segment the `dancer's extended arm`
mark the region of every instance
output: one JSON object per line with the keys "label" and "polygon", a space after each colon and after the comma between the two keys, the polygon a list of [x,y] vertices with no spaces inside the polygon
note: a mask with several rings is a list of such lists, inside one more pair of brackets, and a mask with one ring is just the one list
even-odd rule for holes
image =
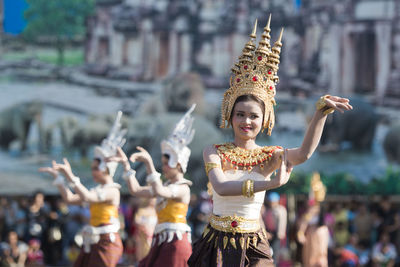
{"label": "dancer's extended arm", "polygon": [[323,111],[330,108],[342,112],[352,109],[348,99],[335,96],[329,96],[325,98],[326,109],[316,110],[306,132],[302,145],[298,148],[288,149],[288,160],[293,166],[298,165],[304,162],[311,157],[318,145],[320,141],[327,116]]}

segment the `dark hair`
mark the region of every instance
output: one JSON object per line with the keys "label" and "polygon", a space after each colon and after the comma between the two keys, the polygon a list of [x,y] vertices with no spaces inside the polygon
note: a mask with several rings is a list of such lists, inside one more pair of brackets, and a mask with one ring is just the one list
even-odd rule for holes
{"label": "dark hair", "polygon": [[[164,156],[169,162],[170,156],[169,154],[168,154],[162,154],[163,158]],[[179,168],[178,169],[182,174],[183,172],[182,167],[180,165],[179,163],[179,167],[178,165]]]}
{"label": "dark hair", "polygon": [[[102,160],[101,158],[97,158],[97,157],[93,159],[95,161],[99,164],[101,164]],[[109,168],[106,166],[106,173],[109,174],[110,174]]]}
{"label": "dark hair", "polygon": [[235,105],[240,102],[254,101],[258,103],[261,107],[263,115],[263,119],[265,115],[265,106],[264,102],[257,97],[253,95],[243,95],[241,96],[240,96],[236,99],[232,109],[231,111],[230,118],[230,122],[228,123],[232,124],[232,117]]}

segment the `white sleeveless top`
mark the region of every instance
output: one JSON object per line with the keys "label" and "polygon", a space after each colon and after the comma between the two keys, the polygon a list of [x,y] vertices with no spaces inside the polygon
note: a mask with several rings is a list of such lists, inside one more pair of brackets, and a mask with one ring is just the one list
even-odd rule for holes
{"label": "white sleeveless top", "polygon": [[[242,217],[249,219],[259,219],[260,215],[261,208],[264,202],[265,191],[256,192],[253,197],[249,198],[242,196],[244,195],[236,196],[221,196],[216,193],[213,188],[213,214],[221,216],[234,216],[234,215]],[[259,173],[255,172],[250,172],[250,173],[246,170],[228,170],[224,172],[224,173],[229,180],[234,181],[244,181],[250,179],[256,181],[260,181],[269,180]]]}

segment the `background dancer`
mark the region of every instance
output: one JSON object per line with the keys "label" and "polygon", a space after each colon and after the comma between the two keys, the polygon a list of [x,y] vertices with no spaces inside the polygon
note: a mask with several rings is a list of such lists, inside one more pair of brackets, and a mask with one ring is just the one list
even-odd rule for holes
{"label": "background dancer", "polygon": [[125,170],[124,177],[127,181],[131,193],[135,196],[149,198],[157,197],[157,207],[158,222],[155,228],[152,245],[149,253],[139,264],[139,266],[147,267],[166,266],[172,266],[176,267],[187,266],[187,261],[192,252],[191,243],[191,229],[186,223],[186,218],[190,196],[190,187],[192,182],[184,178],[190,154],[190,149],[186,146],[192,141],[194,134],[192,127],[193,119],[191,114],[195,107],[194,104],[178,123],[173,132],[168,139],[161,142],[162,160],[162,172],[167,181],[163,185],[160,178],[161,174],[156,171],[150,154],[143,147],[137,147],[140,152],[135,153],[130,156],[131,162],[143,162],[146,166],[147,174],[146,181],[149,186],[140,186],[135,176],[135,171],[131,169],[128,159],[124,152],[119,147],[117,156],[109,159],[118,162],[122,162]]}
{"label": "background dancer", "polygon": [[[114,162],[105,162],[106,158],[115,155],[117,147],[122,146],[125,142],[124,136],[127,130],[121,130],[120,120],[122,116],[122,112],[118,112],[117,118],[107,138],[103,140],[101,146],[96,146],[93,161],[91,165],[93,180],[99,185],[89,191],[80,181],[80,178],[75,176],[67,159],[64,158],[64,164],[52,162],[52,167],[44,167],[39,169],[39,171],[49,173],[55,178],[54,183],[60,191],[62,197],[67,203],[80,205],[87,201],[90,206],[90,225],[85,226],[82,231],[83,239],[83,246],[80,254],[73,266],[116,266],[123,250],[121,239],[118,233],[120,226],[118,218],[118,208],[120,201],[120,185],[113,182],[113,177],[118,164]],[[64,177],[66,178],[69,185],[74,191],[74,193],[66,186]]]}

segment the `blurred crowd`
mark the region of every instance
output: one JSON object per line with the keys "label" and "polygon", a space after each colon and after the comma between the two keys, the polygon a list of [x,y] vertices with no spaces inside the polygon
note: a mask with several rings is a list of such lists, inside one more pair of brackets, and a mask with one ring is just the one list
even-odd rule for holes
{"label": "blurred crowd", "polygon": [[[274,193],[267,194],[261,216],[269,236],[275,262],[278,267],[311,265],[306,262],[327,262],[329,266],[400,266],[400,211],[389,197],[382,197],[378,202],[336,201],[322,203],[318,210],[313,208],[313,203],[300,200],[296,201],[294,214],[289,210],[287,196]],[[78,256],[82,240],[80,230],[88,221],[90,215],[87,207],[68,205],[63,202],[60,197],[37,192],[32,196],[0,197],[0,266],[70,266]],[[157,222],[155,207],[156,199],[144,200],[129,196],[122,196],[120,208],[121,234],[124,244],[124,253],[119,266],[133,266],[148,253],[151,245],[153,230]],[[192,241],[199,238],[208,222],[208,216],[212,211],[212,202],[206,191],[199,194],[192,194],[188,215],[188,222],[192,229]],[[323,240],[326,240],[327,252],[318,255],[306,252],[312,241],[318,240],[318,247],[323,247]]]}

